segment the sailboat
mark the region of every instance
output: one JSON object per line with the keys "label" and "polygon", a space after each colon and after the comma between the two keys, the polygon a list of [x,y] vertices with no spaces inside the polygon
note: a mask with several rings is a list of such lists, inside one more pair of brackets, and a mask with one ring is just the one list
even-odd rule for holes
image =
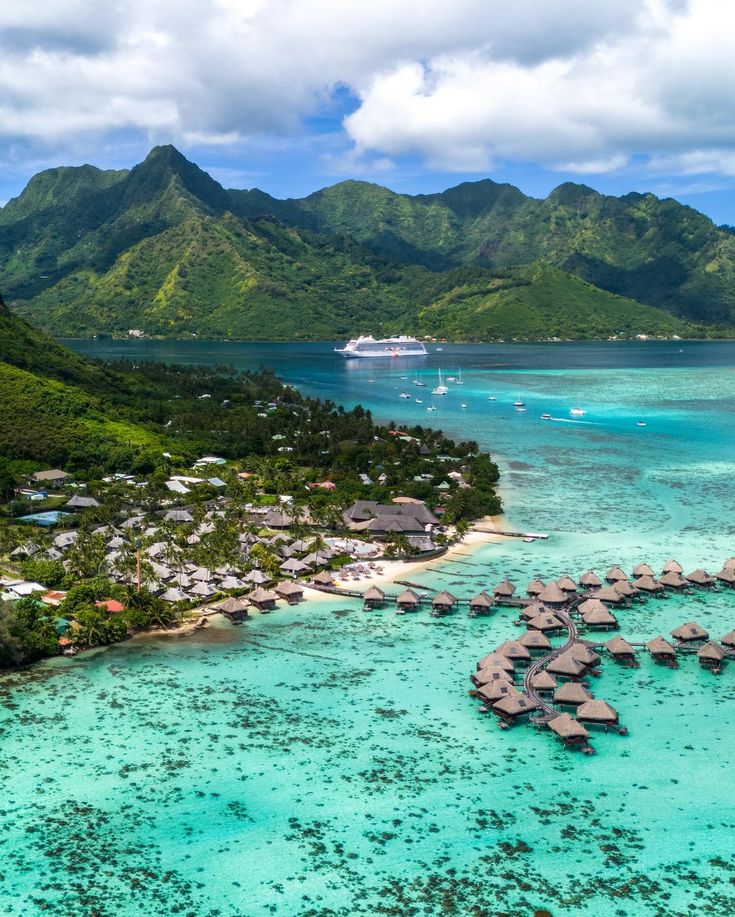
{"label": "sailboat", "polygon": [[464,385],[464,381],[462,378],[461,366],[459,369],[458,367],[458,375],[456,379],[455,380],[455,384],[458,385]]}
{"label": "sailboat", "polygon": [[432,391],[432,395],[444,395],[448,392],[448,388],[443,382],[441,370],[440,368],[438,372],[439,378],[439,383]]}
{"label": "sailboat", "polygon": [[417,373],[417,377],[413,380],[413,384],[420,387],[424,387],[426,385],[425,384],[421,379],[420,373]]}

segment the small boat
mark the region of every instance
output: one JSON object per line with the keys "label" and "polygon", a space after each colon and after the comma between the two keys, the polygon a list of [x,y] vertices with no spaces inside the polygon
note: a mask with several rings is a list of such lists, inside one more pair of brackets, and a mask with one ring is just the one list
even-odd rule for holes
{"label": "small boat", "polygon": [[541,419],[544,420],[550,420],[552,419],[552,415],[548,413],[545,413],[541,415]]}
{"label": "small boat", "polygon": [[536,540],[532,537],[524,537],[523,540],[524,542],[528,543],[532,543]]}
{"label": "small boat", "polygon": [[570,411],[570,416],[585,416],[587,412],[583,409],[579,408],[572,408]]}
{"label": "small boat", "polygon": [[465,409],[467,408],[467,404],[465,403],[461,403],[460,407],[463,409]]}
{"label": "small boat", "polygon": [[415,385],[420,387],[424,387],[425,383],[421,380],[420,374],[417,374],[416,378],[414,378],[413,383]]}
{"label": "small boat", "polygon": [[432,390],[432,394],[437,395],[445,395],[448,391],[447,387],[443,382],[441,370],[438,371],[439,379],[439,384]]}
{"label": "small boat", "polygon": [[642,427],[646,427],[647,425],[648,424],[644,421],[637,421],[636,424],[637,426]]}
{"label": "small boat", "polygon": [[521,407],[517,407],[516,409],[518,413],[523,413],[527,410],[525,406]]}
{"label": "small boat", "polygon": [[520,398],[514,402],[513,406],[517,408],[525,408],[525,404]]}
{"label": "small boat", "polygon": [[456,377],[454,376],[448,376],[446,379],[447,382],[452,382],[452,383],[456,382]]}
{"label": "small boat", "polygon": [[440,352],[444,350],[443,349],[442,347],[437,347],[436,350],[436,352]]}
{"label": "small boat", "polygon": [[403,381],[407,381],[408,380],[408,376],[402,376],[399,378]]}
{"label": "small boat", "polygon": [[436,411],[436,407],[432,405],[428,407],[425,409],[429,412],[433,412]]}
{"label": "small boat", "polygon": [[497,400],[496,396],[488,396],[488,398],[487,400],[491,401],[495,401]]}
{"label": "small boat", "polygon": [[423,400],[419,398],[416,398],[415,401],[416,404],[423,404]]}
{"label": "small boat", "polygon": [[458,371],[458,375],[456,379],[454,380],[455,384],[460,385],[464,385],[464,381],[462,378],[461,368],[459,368]]}
{"label": "small boat", "polygon": [[405,392],[401,392],[399,397],[402,399],[409,399],[410,401],[411,395]]}

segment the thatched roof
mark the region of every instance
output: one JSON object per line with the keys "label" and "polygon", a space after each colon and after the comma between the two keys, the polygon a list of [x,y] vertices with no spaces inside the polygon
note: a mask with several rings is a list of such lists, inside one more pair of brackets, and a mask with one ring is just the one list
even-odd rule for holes
{"label": "thatched roof", "polygon": [[599,576],[593,570],[588,570],[579,577],[579,584],[586,588],[595,588],[601,586],[602,582]]}
{"label": "thatched roof", "polygon": [[715,578],[702,568],[699,568],[686,575],[686,580],[696,585],[709,586],[715,582]]}
{"label": "thatched roof", "polygon": [[452,594],[445,590],[436,595],[432,600],[432,605],[437,606],[451,606],[455,604],[457,600]]}
{"label": "thatched roof", "polygon": [[532,677],[530,684],[536,690],[543,691],[554,690],[558,684],[556,680],[546,670],[542,670]]}
{"label": "thatched roof", "polygon": [[518,642],[530,650],[549,650],[551,645],[547,637],[541,632],[537,630],[528,631],[518,638]]}
{"label": "thatched roof", "polygon": [[615,565],[608,570],[605,576],[608,582],[613,583],[617,581],[628,581],[628,576],[619,565]]}
{"label": "thatched roof", "polygon": [[493,599],[483,590],[469,602],[471,607],[481,607],[488,608],[493,605]]}
{"label": "thatched roof", "polygon": [[582,617],[585,624],[591,626],[605,626],[612,627],[616,626],[618,622],[614,615],[610,612],[604,604],[600,602],[594,607],[586,610],[582,612]]}
{"label": "thatched roof", "polygon": [[496,653],[503,655],[512,660],[516,660],[525,661],[530,660],[530,654],[527,648],[518,641],[509,640],[500,645],[496,650]]}
{"label": "thatched roof", "polygon": [[414,605],[419,604],[420,600],[417,594],[407,587],[397,598],[397,604],[402,605],[407,605],[409,604]]}
{"label": "thatched roof", "polygon": [[478,662],[477,669],[490,668],[499,668],[508,672],[514,672],[514,667],[513,662],[506,656],[496,653],[491,653],[484,657]]}
{"label": "thatched roof", "polygon": [[577,585],[568,575],[562,577],[556,581],[558,586],[565,592],[577,592]]}
{"label": "thatched roof", "polygon": [[492,681],[481,686],[477,689],[476,693],[479,698],[489,702],[494,705],[497,702],[505,698],[513,696],[521,693],[518,689],[508,682],[500,681]]}
{"label": "thatched roof", "polygon": [[262,587],[258,587],[247,595],[248,600],[256,604],[272,603],[278,600],[278,596],[275,592],[263,589]]}
{"label": "thatched roof", "polygon": [[600,601],[607,602],[614,604],[620,603],[625,599],[613,586],[608,586],[600,589],[596,594],[596,596]]}
{"label": "thatched roof", "polygon": [[689,585],[687,580],[677,571],[667,571],[659,577],[659,583],[670,588],[682,588]]}
{"label": "thatched roof", "polygon": [[597,665],[600,661],[600,656],[584,643],[576,642],[571,646],[567,652],[575,659],[588,666]]}
{"label": "thatched roof", "polygon": [[372,601],[383,601],[385,598],[385,593],[381,589],[376,586],[372,586],[365,592],[363,596],[363,600]]}
{"label": "thatched roof", "polygon": [[247,603],[244,598],[230,597],[218,603],[214,606],[216,610],[229,614],[235,614],[242,613],[247,611]]}
{"label": "thatched roof", "polygon": [[577,606],[577,611],[584,615],[599,611],[609,612],[607,608],[602,601],[596,598],[592,598],[584,601]]}
{"label": "thatched roof", "polygon": [[555,604],[563,604],[569,599],[565,592],[561,589],[557,583],[552,582],[545,587],[539,595],[539,600],[544,603]]}
{"label": "thatched roof", "polygon": [[533,601],[520,609],[520,616],[527,621],[535,617],[539,614],[544,613],[546,609],[539,601]]}
{"label": "thatched roof", "polygon": [[565,627],[564,623],[557,616],[550,612],[545,612],[535,616],[526,623],[529,629],[537,630],[542,632],[560,630]]}
{"label": "thatched roof", "polygon": [[688,641],[696,641],[700,640],[705,641],[709,639],[709,633],[696,622],[687,622],[671,632],[673,637],[678,640],[683,642]]}
{"label": "thatched roof", "polygon": [[661,634],[646,643],[646,649],[653,655],[658,655],[675,656],[675,649]]}
{"label": "thatched roof", "polygon": [[479,685],[488,684],[497,681],[508,683],[512,683],[513,674],[499,668],[490,668],[484,667],[473,674],[473,680]]}
{"label": "thatched roof", "polygon": [[682,574],[684,569],[682,567],[676,560],[672,559],[663,564],[662,568],[662,572],[666,573],[670,572]]}
{"label": "thatched roof", "polygon": [[700,660],[707,661],[720,662],[724,657],[724,650],[717,644],[712,642],[708,642],[698,650],[697,656]]}
{"label": "thatched roof", "polygon": [[626,598],[636,595],[637,589],[626,580],[624,581],[620,580],[613,583],[613,589],[622,596]]}
{"label": "thatched roof", "polygon": [[274,590],[280,595],[285,597],[300,596],[304,595],[302,587],[292,581],[285,581],[275,586]]}
{"label": "thatched roof", "polygon": [[603,700],[589,700],[579,706],[577,710],[577,718],[584,721],[608,723],[618,723],[618,713],[613,707]]}
{"label": "thatched roof", "polygon": [[542,591],[546,584],[541,580],[536,578],[528,584],[526,591],[529,596],[534,597],[538,595]]}
{"label": "thatched roof", "polygon": [[715,575],[718,580],[725,582],[731,585],[735,583],[735,566],[731,567],[725,567]]}
{"label": "thatched roof", "polygon": [[510,597],[515,593],[516,587],[513,583],[506,579],[494,587],[493,592],[495,596]]}
{"label": "thatched roof", "polygon": [[539,708],[540,704],[524,693],[518,692],[514,694],[510,694],[493,704],[493,709],[508,716],[517,716],[529,713]]}
{"label": "thatched roof", "polygon": [[633,573],[634,577],[638,578],[644,576],[648,576],[652,577],[655,575],[653,570],[650,565],[644,562],[645,563],[640,563],[633,568]]}
{"label": "thatched roof", "polygon": [[549,721],[548,725],[551,730],[561,738],[565,740],[578,739],[587,739],[589,734],[583,725],[576,720],[568,713],[563,713]]}
{"label": "thatched roof", "polygon": [[605,646],[612,656],[634,656],[635,652],[632,646],[622,636],[617,636],[606,642]]}
{"label": "thatched roof", "polygon": [[633,583],[634,588],[640,591],[649,592],[653,593],[662,591],[664,587],[656,580],[654,579],[652,575],[645,574],[638,577]]}
{"label": "thatched roof", "polygon": [[571,678],[580,676],[584,673],[586,668],[584,664],[573,657],[569,652],[565,652],[551,661],[547,667],[548,672],[555,675],[559,675]]}
{"label": "thatched roof", "polygon": [[735,648],[735,630],[732,630],[727,634],[720,638],[720,642],[724,645],[731,648]]}
{"label": "thatched roof", "polygon": [[569,681],[558,687],[554,692],[554,702],[561,704],[580,704],[592,698],[591,694],[581,683]]}

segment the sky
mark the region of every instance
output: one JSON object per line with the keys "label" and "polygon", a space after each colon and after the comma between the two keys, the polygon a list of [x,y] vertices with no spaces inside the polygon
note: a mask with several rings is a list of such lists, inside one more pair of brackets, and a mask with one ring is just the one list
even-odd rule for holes
{"label": "sky", "polygon": [[485,177],[512,183],[539,198],[564,181],[578,181],[611,195],[641,190],[675,198],[707,213],[717,223],[735,224],[735,7],[727,0],[400,0],[34,0],[4,0],[0,6],[0,203],[19,193],[33,174],[48,167],[89,163],[105,168],[131,168],[156,144],[171,143],[227,187],[260,188],[278,197],[301,196],[348,177],[373,181],[405,193],[431,192]]}

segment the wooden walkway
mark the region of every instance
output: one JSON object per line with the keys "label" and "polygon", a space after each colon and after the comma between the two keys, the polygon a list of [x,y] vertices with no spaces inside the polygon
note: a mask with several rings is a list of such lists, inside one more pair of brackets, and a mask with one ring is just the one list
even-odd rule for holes
{"label": "wooden walkway", "polygon": [[[567,610],[557,610],[553,613],[565,624],[568,632],[568,638],[562,646],[553,649],[547,654],[537,659],[529,666],[524,675],[523,686],[526,694],[539,704],[544,714],[538,717],[533,717],[531,721],[535,723],[545,723],[559,715],[559,711],[543,698],[533,687],[531,683],[534,676],[547,667],[549,663],[569,649],[576,642],[578,633],[576,625]],[[575,601],[572,605],[576,606],[579,603]]]}

